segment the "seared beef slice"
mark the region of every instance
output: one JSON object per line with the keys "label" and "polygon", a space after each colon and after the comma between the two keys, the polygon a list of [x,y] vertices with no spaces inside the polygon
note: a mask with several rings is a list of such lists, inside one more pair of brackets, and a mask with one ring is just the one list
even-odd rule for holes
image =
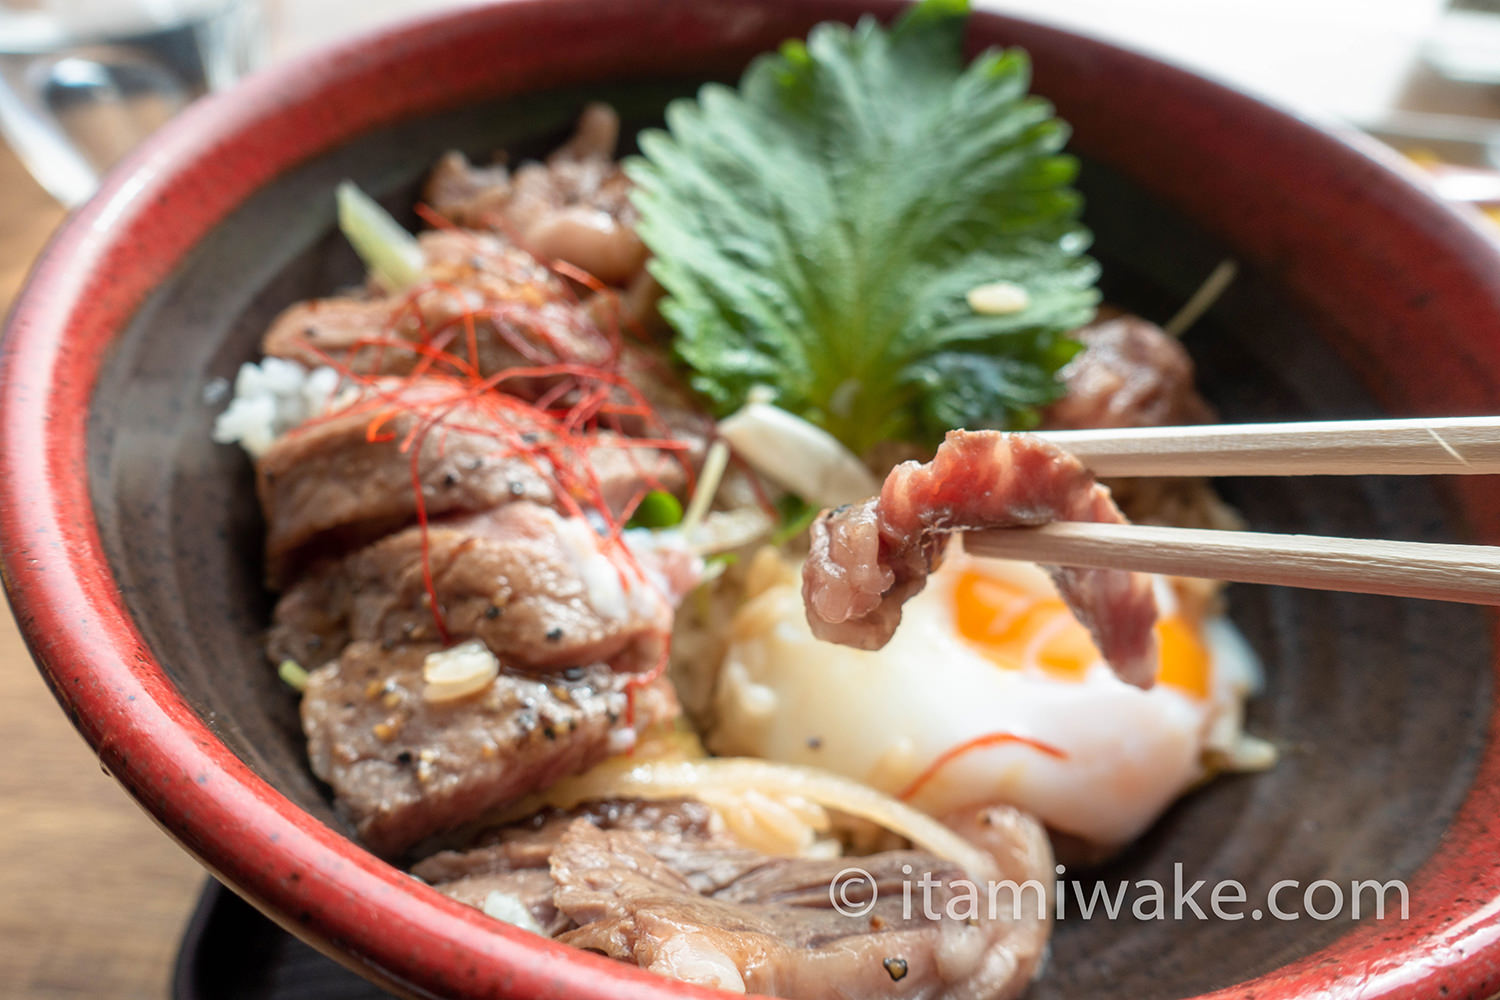
{"label": "seared beef slice", "polygon": [[630,748],[641,730],[675,717],[678,706],[669,686],[663,680],[635,691],[633,719],[628,709],[630,676],[601,663],[541,677],[504,672],[484,690],[459,700],[434,702],[424,699],[423,663],[427,655],[441,649],[435,644],[404,645],[388,650],[375,642],[352,642],[337,660],[312,671],[302,702],[302,719],[313,771],[333,788],[338,806],[370,849],[385,856],[396,856],[421,839],[478,818],[482,814]]}
{"label": "seared beef slice", "polygon": [[519,500],[550,505],[556,502],[559,483],[584,482],[600,504],[617,515],[646,488],[680,492],[686,479],[679,459],[658,450],[634,446],[629,440],[608,432],[579,436],[576,441],[554,442],[532,420],[475,402],[447,402],[465,391],[443,379],[410,380],[391,394],[390,412],[382,412],[383,402],[368,402],[305,424],[278,439],[257,463],[257,487],[268,530],[266,544],[268,575],[273,584],[285,581],[310,553],[342,552],[415,522],[418,482],[428,516],[479,512]]}
{"label": "seared beef slice", "polygon": [[[955,829],[994,857],[1002,886],[992,910],[985,885],[969,907],[969,872],[921,851],[889,851],[867,856],[821,859],[768,856],[739,846],[703,817],[697,802],[656,803],[598,803],[574,813],[550,815],[500,832],[474,851],[443,853],[418,865],[413,871],[453,897],[480,907],[492,891],[520,899],[545,933],[677,979],[744,992],[798,998],[1002,1000],[1022,994],[1041,965],[1049,924],[1052,857],[1045,832],[1036,820],[1008,807],[984,808],[948,819]],[[831,903],[830,887],[837,879],[859,912],[839,912]],[[543,858],[549,859],[552,894],[541,878]],[[869,873],[869,881],[848,878],[851,868]],[[877,891],[872,907],[865,908],[871,883]],[[1014,902],[1006,883],[1023,888]]]}
{"label": "seared beef slice", "polygon": [[687,552],[643,552],[624,567],[604,552],[605,543],[582,519],[567,519],[532,503],[516,503],[486,514],[432,526],[425,534],[418,528],[407,529],[315,571],[284,594],[276,609],[267,651],[274,661],[289,659],[311,666],[337,656],[347,641],[368,640],[386,643],[439,640],[431,603],[434,594],[450,641],[479,638],[507,667],[553,670],[611,660],[629,653],[641,669],[651,667],[671,626],[672,607],[696,577],[696,563]]}

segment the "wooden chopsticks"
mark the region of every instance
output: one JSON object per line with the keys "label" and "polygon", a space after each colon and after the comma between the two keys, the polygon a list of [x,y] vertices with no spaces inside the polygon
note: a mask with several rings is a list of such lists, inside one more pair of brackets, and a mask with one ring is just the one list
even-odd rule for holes
{"label": "wooden chopsticks", "polygon": [[1500,474],[1500,416],[1449,418],[1212,425],[1035,432],[1039,436],[1072,453],[1099,477]]}
{"label": "wooden chopsticks", "polygon": [[1318,536],[1057,521],[1043,527],[994,529],[964,534],[965,550],[978,555],[1058,565],[1129,570],[1250,583],[1442,600],[1460,603],[1500,605],[1500,547],[1351,539]]}
{"label": "wooden chopsticks", "polygon": [[[1351,539],[1317,536],[1071,522],[1061,522],[1034,528],[1009,528],[966,533],[964,545],[974,554],[1069,566],[1120,569],[1241,582],[1500,605],[1500,547]],[[1100,477],[1500,474],[1500,417],[1447,418],[1045,431],[1036,434],[1068,451]]]}

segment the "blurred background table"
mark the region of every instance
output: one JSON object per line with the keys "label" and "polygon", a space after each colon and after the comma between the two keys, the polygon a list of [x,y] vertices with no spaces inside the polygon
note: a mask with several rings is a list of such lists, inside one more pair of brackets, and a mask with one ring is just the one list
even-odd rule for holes
{"label": "blurred background table", "polygon": [[[9,767],[0,770],[0,994],[37,1000],[109,996],[118,1000],[166,997],[177,941],[204,878],[201,870],[147,819],[100,769],[94,756],[71,729],[36,673],[8,613],[0,611],[0,727],[12,749]],[[1421,56],[1445,5],[1437,0],[1191,0],[1016,0],[983,4],[1119,39],[1309,112],[1369,122],[1398,109],[1500,119],[1500,87],[1460,85],[1433,71]],[[35,255],[64,214],[0,145],[0,313],[8,307]],[[445,6],[436,0],[329,0],[301,3],[270,3],[271,59],[277,60],[412,11]]]}
{"label": "blurred background table", "polygon": [[[91,750],[75,735],[32,665],[8,610],[0,613],[0,729],[11,748],[10,763],[0,773],[0,995],[55,1000],[110,996],[131,1000],[164,998],[177,938],[204,876],[198,866],[148,820],[99,766]],[[31,261],[64,213],[0,144],[0,312],[9,306]]]}

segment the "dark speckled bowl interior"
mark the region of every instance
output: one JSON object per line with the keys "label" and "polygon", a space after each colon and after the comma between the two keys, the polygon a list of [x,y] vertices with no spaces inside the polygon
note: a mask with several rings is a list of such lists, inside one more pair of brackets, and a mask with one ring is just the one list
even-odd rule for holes
{"label": "dark speckled bowl interior", "polygon": [[[87,477],[102,542],[132,619],[166,673],[215,734],[277,790],[330,826],[339,823],[304,760],[294,697],[262,658],[259,641],[272,601],[261,585],[260,525],[249,464],[237,449],[213,445],[207,436],[216,407],[204,401],[204,387],[257,357],[258,338],[278,309],[358,281],[358,262],[333,228],[331,188],[350,177],[415,227],[411,206],[422,175],[441,152],[454,147],[482,156],[502,147],[515,156],[542,153],[558,142],[585,100],[610,100],[633,129],[657,121],[666,100],[692,91],[700,77],[646,83],[612,82],[474,103],[381,126],[276,175],[200,239],[119,332],[102,365],[87,419]],[[1184,799],[1126,854],[1081,881],[1160,878],[1170,887],[1176,863],[1190,880],[1238,879],[1254,898],[1280,879],[1409,879],[1431,857],[1470,787],[1485,743],[1492,696],[1491,618],[1481,609],[1394,599],[1241,586],[1230,589],[1231,613],[1265,664],[1266,692],[1250,706],[1248,728],[1278,745],[1282,761],[1269,773],[1219,778]],[[1444,412],[1447,384],[1340,322],[1331,304],[1315,301],[1274,255],[1248,255],[1140,186],[1138,169],[1122,169],[1116,137],[1079,132],[1082,178],[1108,301],[1159,320],[1168,317],[1220,259],[1241,257],[1242,271],[1231,289],[1187,337],[1203,390],[1228,421]],[[1349,921],[1101,921],[1065,917],[1056,931],[1050,968],[1029,996],[1169,998],[1226,988],[1312,954],[1351,930]],[[1224,480],[1220,489],[1255,529],[1438,541],[1471,540],[1473,530],[1443,482],[1393,479]],[[1500,405],[1500,372],[1477,367],[1464,397]],[[1289,243],[1283,254],[1298,268],[1307,266],[1304,251]]]}

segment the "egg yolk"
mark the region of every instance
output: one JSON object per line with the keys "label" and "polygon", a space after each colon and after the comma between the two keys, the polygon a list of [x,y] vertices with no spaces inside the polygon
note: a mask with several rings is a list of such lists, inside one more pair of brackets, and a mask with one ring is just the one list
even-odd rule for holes
{"label": "egg yolk", "polygon": [[[1090,634],[1073,616],[1059,597],[1041,595],[967,567],[960,573],[954,589],[953,605],[957,634],[993,662],[1006,669],[1038,668],[1050,677],[1078,682],[1101,656]],[[1210,658],[1196,623],[1176,614],[1160,619],[1156,625],[1160,664],[1157,681],[1197,698],[1209,697]]]}

